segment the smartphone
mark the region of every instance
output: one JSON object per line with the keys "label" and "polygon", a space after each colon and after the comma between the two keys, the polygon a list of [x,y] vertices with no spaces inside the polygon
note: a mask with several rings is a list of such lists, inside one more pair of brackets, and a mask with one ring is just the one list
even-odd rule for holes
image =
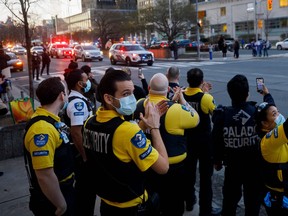
{"label": "smartphone", "polygon": [[142,68],[140,66],[138,69],[138,76],[141,76],[142,74]]}
{"label": "smartphone", "polygon": [[264,78],[256,78],[256,84],[257,92],[263,93],[261,92],[263,92]]}

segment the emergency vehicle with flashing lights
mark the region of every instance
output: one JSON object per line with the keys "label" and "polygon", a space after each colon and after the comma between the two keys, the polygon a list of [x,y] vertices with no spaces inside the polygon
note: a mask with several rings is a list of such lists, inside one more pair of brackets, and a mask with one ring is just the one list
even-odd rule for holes
{"label": "emergency vehicle with flashing lights", "polygon": [[48,49],[49,54],[52,58],[54,57],[59,58],[64,57],[64,58],[68,57],[72,58],[73,56],[73,49],[65,42],[57,42],[55,43],[50,45]]}
{"label": "emergency vehicle with flashing lights", "polygon": [[146,50],[139,44],[114,43],[109,50],[109,58],[112,65],[114,65],[118,62],[122,62],[126,63],[127,66],[145,63],[147,63],[148,66],[152,66],[154,62],[154,54],[151,52]]}

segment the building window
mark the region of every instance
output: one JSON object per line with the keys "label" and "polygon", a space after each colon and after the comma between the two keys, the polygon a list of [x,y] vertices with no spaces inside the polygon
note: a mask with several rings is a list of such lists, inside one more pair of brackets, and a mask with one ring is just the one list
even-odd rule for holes
{"label": "building window", "polygon": [[280,7],[287,7],[288,5],[288,0],[279,0],[279,3]]}
{"label": "building window", "polygon": [[222,16],[226,16],[226,7],[221,7],[220,10],[220,15]]}

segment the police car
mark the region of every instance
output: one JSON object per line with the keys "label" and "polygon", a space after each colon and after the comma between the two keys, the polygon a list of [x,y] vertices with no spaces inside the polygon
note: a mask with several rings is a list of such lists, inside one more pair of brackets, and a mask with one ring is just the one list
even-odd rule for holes
{"label": "police car", "polygon": [[152,66],[154,62],[154,57],[153,53],[146,50],[139,44],[131,44],[117,43],[112,45],[109,51],[109,58],[112,65],[114,65],[118,62],[121,62],[126,63],[127,66],[145,63],[147,63],[148,66]]}

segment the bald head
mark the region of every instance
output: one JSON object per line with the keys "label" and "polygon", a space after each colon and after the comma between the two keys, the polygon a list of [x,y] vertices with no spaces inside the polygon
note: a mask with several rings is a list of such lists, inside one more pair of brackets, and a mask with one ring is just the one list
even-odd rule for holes
{"label": "bald head", "polygon": [[157,73],[151,78],[149,87],[150,87],[149,93],[159,95],[165,95],[166,97],[168,90],[168,81],[167,77],[163,74],[161,73]]}
{"label": "bald head", "polygon": [[172,81],[173,82],[177,80],[178,80],[180,73],[180,71],[178,67],[174,66],[170,67],[167,71],[167,77],[170,82]]}

